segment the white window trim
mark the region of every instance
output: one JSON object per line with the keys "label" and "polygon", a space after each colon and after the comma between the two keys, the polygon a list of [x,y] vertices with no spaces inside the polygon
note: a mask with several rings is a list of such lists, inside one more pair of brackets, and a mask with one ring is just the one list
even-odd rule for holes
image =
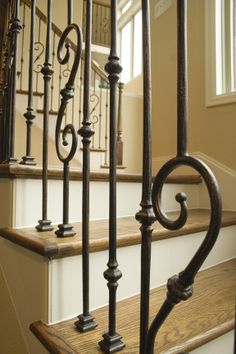
{"label": "white window trim", "polygon": [[122,15],[120,17],[118,21],[118,30],[119,30],[125,26],[130,20],[130,18],[134,16],[141,8],[141,0],[136,0],[128,10]]}
{"label": "white window trim", "polygon": [[[132,4],[127,10],[124,14],[122,14],[118,20],[118,24],[117,25],[119,33],[118,48],[120,55],[121,53],[121,31],[131,20],[131,38],[134,38],[134,32],[133,34],[134,28],[134,18],[137,13],[141,10],[141,0],[135,0]],[[131,56],[130,69],[131,76],[129,81],[127,81],[127,83],[131,81],[137,77],[139,75],[135,76],[134,75],[134,68],[133,64],[134,60],[134,55],[133,48],[130,48],[131,52]],[[121,0],[119,3],[119,8],[123,7],[128,1],[129,0]],[[141,69],[141,73],[142,75],[142,71]]]}
{"label": "white window trim", "polygon": [[215,41],[215,0],[206,0],[205,3],[205,96],[206,106],[208,107],[220,105],[228,104],[236,102],[236,92],[226,93],[227,94],[216,95],[216,74],[215,76],[216,68]]}

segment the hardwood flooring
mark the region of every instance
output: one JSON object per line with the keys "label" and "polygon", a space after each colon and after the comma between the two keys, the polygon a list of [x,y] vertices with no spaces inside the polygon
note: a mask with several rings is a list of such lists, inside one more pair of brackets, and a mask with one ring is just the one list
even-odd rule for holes
{"label": "hardwood flooring", "polygon": [[[156,339],[155,353],[175,354],[192,350],[229,331],[234,328],[235,306],[236,272],[236,258],[198,273],[194,286],[194,292],[193,297],[188,300],[177,305],[161,329]],[[31,329],[40,340],[49,350],[53,354],[64,353],[94,354],[101,353],[97,344],[100,339],[102,334],[107,331],[107,306],[92,312],[99,326],[95,330],[82,334],[77,331],[74,326],[75,319],[50,326],[46,325],[40,321],[31,325]],[[117,330],[123,337],[126,347],[121,353],[126,354],[138,354],[139,350],[138,334],[139,332],[139,296],[135,296],[117,303]],[[166,286],[151,290],[150,305],[150,319],[152,320],[160,307],[166,295]]]}

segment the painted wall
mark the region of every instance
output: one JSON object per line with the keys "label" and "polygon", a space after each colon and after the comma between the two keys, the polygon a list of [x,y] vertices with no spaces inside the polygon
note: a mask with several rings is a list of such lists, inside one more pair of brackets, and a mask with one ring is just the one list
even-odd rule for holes
{"label": "painted wall", "polygon": [[14,304],[2,269],[0,264],[0,283],[1,291],[0,312],[1,316],[0,329],[0,337],[1,343],[0,347],[1,353],[8,354],[15,354],[19,353],[24,354],[28,354],[29,352],[24,337],[22,329],[19,322]]}
{"label": "painted wall", "polygon": [[[204,18],[204,0],[190,0],[188,4],[188,48],[189,70],[189,151],[200,151],[208,155],[229,167],[236,170],[236,104],[231,104],[209,108],[205,107],[205,56],[204,41],[205,37]],[[176,60],[177,56],[176,49],[176,1],[172,1],[172,6],[160,17],[156,21],[154,18],[154,6],[157,1],[151,0],[152,57],[153,87],[153,131],[154,135],[153,144],[153,157],[167,156],[175,154],[176,150]]]}
{"label": "painted wall", "polygon": [[[67,25],[67,15],[66,17],[67,11],[67,1],[54,1],[53,4],[52,12],[53,16],[53,20],[52,20],[59,28],[63,30]],[[74,22],[75,22],[81,25],[82,24],[83,4],[83,0],[77,0],[73,2],[73,14]],[[38,0],[37,3],[37,7],[45,14],[46,14],[47,4],[47,0]]]}

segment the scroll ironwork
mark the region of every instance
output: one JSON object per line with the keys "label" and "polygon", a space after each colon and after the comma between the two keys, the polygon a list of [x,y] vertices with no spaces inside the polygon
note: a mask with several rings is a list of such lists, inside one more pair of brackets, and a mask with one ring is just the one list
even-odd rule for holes
{"label": "scroll ironwork", "polygon": [[[66,125],[62,131],[63,116],[64,116],[68,102],[74,97],[74,82],[79,66],[82,53],[82,35],[80,27],[75,24],[69,24],[63,33],[59,41],[57,54],[59,63],[63,65],[67,64],[70,59],[70,46],[67,45],[67,39],[70,32],[75,31],[77,38],[77,49],[74,55],[74,60],[72,68],[70,72],[68,80],[65,86],[61,91],[61,103],[59,109],[56,126],[55,141],[56,139],[56,149],[58,157],[64,165],[63,188],[63,223],[58,226],[58,230],[56,232],[57,236],[61,237],[74,235],[73,228],[68,222],[69,216],[68,217],[69,207],[69,164],[76,152],[78,143],[77,133],[74,127],[71,123]],[[62,145],[67,146],[69,145],[68,138],[69,133],[71,137],[71,146],[68,155],[64,157],[60,149],[61,143],[61,133],[62,135]],[[63,57],[63,49],[67,50],[66,51]]]}
{"label": "scroll ironwork", "polygon": [[153,185],[152,195],[153,209],[157,220],[166,228],[170,230],[176,230],[184,226],[188,218],[187,197],[183,192],[176,195],[176,200],[180,205],[180,213],[176,220],[170,220],[161,208],[161,198],[163,186],[170,173],[180,166],[187,166],[192,168],[198,172],[202,177],[207,187],[209,195],[211,210],[209,228],[205,237],[202,243],[189,263],[183,271],[169,279],[167,285],[167,294],[166,299],[153,321],[149,329],[147,337],[146,354],[153,354],[155,339],[158,331],[176,304],[180,302],[188,299],[192,296],[194,279],[197,273],[217,240],[221,224],[221,213],[222,211],[221,198],[217,181],[211,170],[200,160],[193,156],[189,156],[187,148],[187,120],[188,116],[187,107],[187,26],[186,22],[187,12],[187,0],[178,0],[177,5],[178,29],[178,129],[177,156],[166,163],[156,175]]}

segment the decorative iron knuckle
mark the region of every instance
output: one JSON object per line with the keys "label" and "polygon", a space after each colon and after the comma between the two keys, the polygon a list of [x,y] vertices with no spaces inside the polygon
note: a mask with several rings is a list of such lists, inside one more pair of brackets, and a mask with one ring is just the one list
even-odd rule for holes
{"label": "decorative iron knuckle", "polygon": [[105,65],[105,69],[108,74],[112,76],[118,76],[118,78],[122,70],[122,66],[120,65],[119,58],[115,56],[110,56],[109,59],[108,63]]}
{"label": "decorative iron knuckle", "polygon": [[22,26],[20,20],[18,19],[14,19],[11,26],[11,30],[14,34],[14,32],[16,33],[20,33],[21,29],[22,31]]}
{"label": "decorative iron knuckle", "polygon": [[84,138],[88,138],[88,139],[92,137],[93,136],[95,132],[90,126],[90,124],[86,124],[84,125],[78,130],[78,134],[80,135]]}
{"label": "decorative iron knuckle", "polygon": [[138,221],[143,225],[147,226],[151,226],[156,220],[156,218],[153,209],[153,208],[151,204],[147,206],[142,206],[142,209],[137,213],[136,213],[135,217],[137,221]]}
{"label": "decorative iron knuckle", "polygon": [[66,87],[60,91],[61,95],[63,98],[64,99],[67,101],[68,101],[74,97],[74,88],[72,86],[66,85]]}
{"label": "decorative iron knuckle", "polygon": [[51,66],[52,65],[47,63],[42,67],[41,72],[45,78],[51,78],[52,74],[53,76],[54,71]]}
{"label": "decorative iron knuckle", "polygon": [[36,116],[33,109],[28,109],[24,114],[24,116],[27,120],[28,121],[32,121]]}
{"label": "decorative iron knuckle", "polygon": [[104,278],[110,283],[116,283],[122,276],[122,275],[121,271],[117,268],[109,268],[102,274],[104,274]]}
{"label": "decorative iron knuckle", "polygon": [[193,294],[193,290],[192,285],[184,286],[181,281],[178,275],[175,275],[169,279],[167,285],[168,292],[167,294],[167,298],[172,302],[176,304],[177,304],[181,301],[185,301],[189,299],[192,295]]}

